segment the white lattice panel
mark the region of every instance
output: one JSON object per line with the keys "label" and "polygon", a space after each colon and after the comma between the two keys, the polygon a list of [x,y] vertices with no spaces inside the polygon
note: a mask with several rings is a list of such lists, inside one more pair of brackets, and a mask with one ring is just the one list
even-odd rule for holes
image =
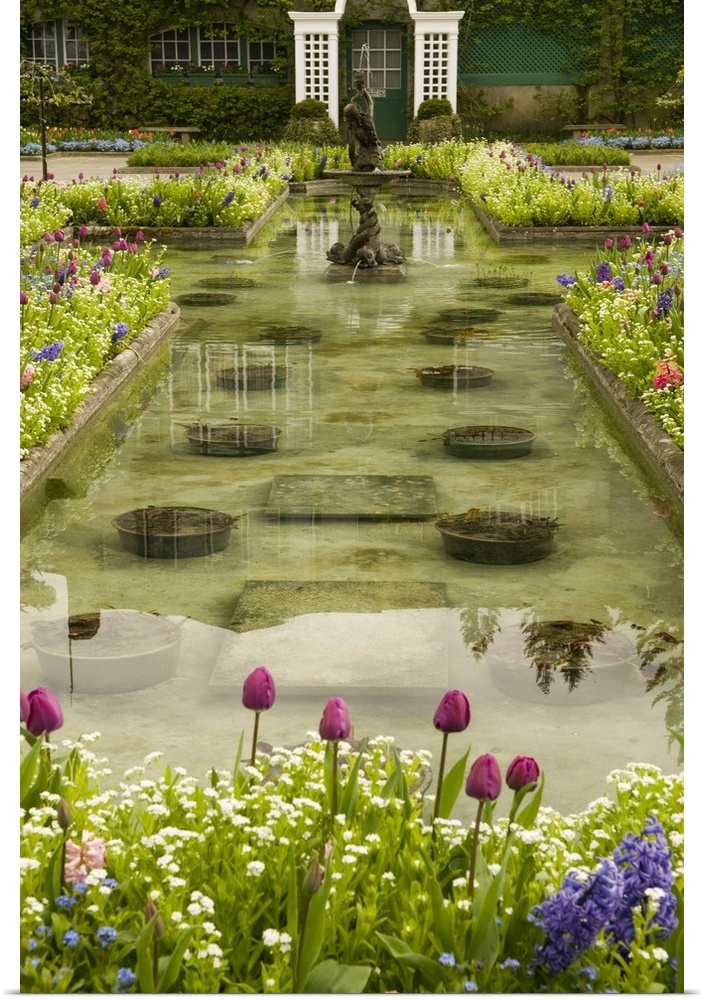
{"label": "white lattice panel", "polygon": [[304,49],[306,85],[306,97],[316,99],[328,104],[329,100],[329,40],[327,35],[317,34],[309,34],[305,36]]}

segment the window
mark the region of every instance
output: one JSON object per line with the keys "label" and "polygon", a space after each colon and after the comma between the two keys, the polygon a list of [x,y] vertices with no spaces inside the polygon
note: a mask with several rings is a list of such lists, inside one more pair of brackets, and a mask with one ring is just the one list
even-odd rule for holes
{"label": "window", "polygon": [[259,71],[266,72],[270,71],[271,62],[276,58],[276,46],[274,42],[260,41],[254,41],[249,43],[248,49],[249,69],[254,72]]}
{"label": "window", "polygon": [[402,36],[400,31],[395,29],[364,29],[352,31],[352,57],[354,70],[359,69],[366,71],[367,84],[372,94],[389,89],[399,89],[401,85],[401,72]]}
{"label": "window", "polygon": [[69,22],[64,22],[63,27],[64,57],[63,62],[76,66],[84,65],[89,62],[89,45],[82,32],[81,28]]}
{"label": "window", "polygon": [[150,56],[150,68],[152,72],[157,68],[169,69],[178,66],[183,67],[189,64],[190,56],[189,33],[187,29],[169,29],[154,35],[150,36],[151,51]]}
{"label": "window", "polygon": [[218,22],[198,28],[198,64],[202,66],[210,66],[216,68],[221,68],[225,65],[229,68],[239,68],[241,64],[239,38],[237,32],[237,25],[233,22]]}
{"label": "window", "polygon": [[57,42],[55,21],[34,23],[30,26],[29,33],[28,46],[29,50],[28,57],[33,62],[49,65],[58,70]]}

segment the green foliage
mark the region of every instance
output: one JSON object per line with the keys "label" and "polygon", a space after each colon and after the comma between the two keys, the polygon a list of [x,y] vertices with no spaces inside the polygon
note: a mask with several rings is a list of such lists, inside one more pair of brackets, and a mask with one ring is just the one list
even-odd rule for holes
{"label": "green foliage", "polygon": [[419,106],[416,117],[419,121],[423,121],[435,118],[449,116],[453,114],[453,110],[450,100],[443,98],[432,98],[422,101]]}
{"label": "green foliage", "polygon": [[329,117],[327,105],[322,101],[312,98],[307,98],[294,104],[290,112],[291,119],[306,119],[323,120]]}
{"label": "green foliage", "polygon": [[550,166],[581,165],[589,166],[593,165],[626,166],[630,165],[631,158],[629,153],[622,149],[601,145],[587,145],[569,140],[569,142],[547,143],[523,142],[522,147],[527,152],[537,157],[545,164]]}

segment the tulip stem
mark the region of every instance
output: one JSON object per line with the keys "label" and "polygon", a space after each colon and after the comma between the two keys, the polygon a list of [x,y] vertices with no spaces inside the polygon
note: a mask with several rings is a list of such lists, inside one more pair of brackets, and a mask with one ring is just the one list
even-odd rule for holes
{"label": "tulip stem", "polygon": [[475,822],[474,833],[468,878],[468,884],[470,902],[474,900],[474,884],[477,852],[482,811],[484,806],[484,800],[479,800],[477,814]]}
{"label": "tulip stem", "polygon": [[258,734],[260,711],[256,711],[255,716],[253,732],[253,736],[251,756],[251,765],[254,766],[255,762]]}
{"label": "tulip stem", "polygon": [[338,742],[336,739],[333,743],[332,781],[332,792],[331,803],[332,819],[333,825],[337,810],[338,773]]}
{"label": "tulip stem", "polygon": [[445,765],[448,737],[448,733],[443,733],[443,738],[437,785],[433,817],[433,824],[432,837],[435,838],[435,821],[439,817]]}

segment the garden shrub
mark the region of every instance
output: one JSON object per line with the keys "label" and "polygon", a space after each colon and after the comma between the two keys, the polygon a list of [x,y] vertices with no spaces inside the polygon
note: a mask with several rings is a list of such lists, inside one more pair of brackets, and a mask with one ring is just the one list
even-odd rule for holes
{"label": "garden shrub", "polygon": [[291,110],[289,121],[284,130],[283,139],[289,142],[308,143],[315,145],[337,145],[341,141],[339,132],[328,112],[327,105],[323,102],[313,98],[307,98],[295,104]]}
{"label": "garden shrub", "polygon": [[434,144],[455,138],[460,139],[462,135],[462,125],[460,117],[453,112],[451,102],[444,98],[431,98],[420,103],[416,117],[411,122],[408,129],[407,137],[409,142],[423,142],[429,144]]}

